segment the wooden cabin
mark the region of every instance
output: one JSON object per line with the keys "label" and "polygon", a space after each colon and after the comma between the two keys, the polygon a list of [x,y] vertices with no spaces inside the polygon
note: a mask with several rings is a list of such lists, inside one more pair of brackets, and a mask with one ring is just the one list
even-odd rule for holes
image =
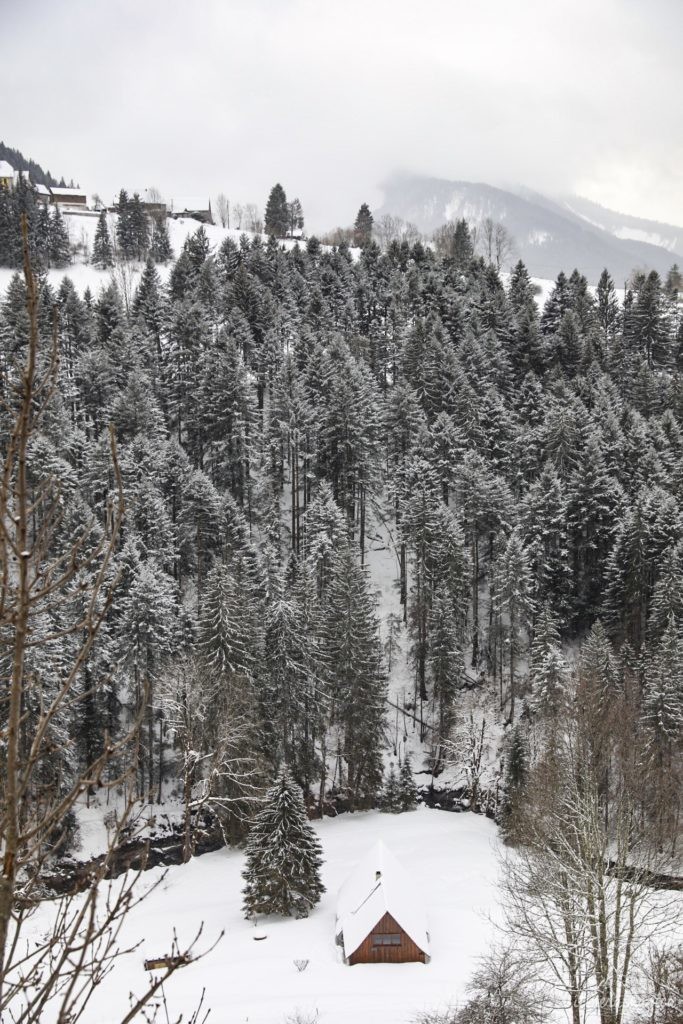
{"label": "wooden cabin", "polygon": [[430,942],[425,913],[410,876],[380,840],[356,867],[339,892],[337,910],[336,941],[343,949],[344,959],[347,964],[430,962]]}
{"label": "wooden cabin", "polygon": [[78,206],[87,207],[87,194],[80,189],[58,186],[53,186],[50,189],[51,204],[61,206]]}

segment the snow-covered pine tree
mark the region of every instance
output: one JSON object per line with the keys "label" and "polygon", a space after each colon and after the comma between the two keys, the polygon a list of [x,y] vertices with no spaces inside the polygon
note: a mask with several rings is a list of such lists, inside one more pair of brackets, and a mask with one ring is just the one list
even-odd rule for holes
{"label": "snow-covered pine tree", "polygon": [[169,235],[166,217],[159,217],[154,219],[152,233],[152,237],[149,254],[152,260],[156,263],[166,264],[173,259],[174,254]]}
{"label": "snow-covered pine tree", "polygon": [[561,651],[560,634],[555,616],[546,602],[535,620],[533,639],[530,652],[529,677],[532,689],[531,706],[534,713],[545,719],[559,717],[567,697],[568,667]]}
{"label": "snow-covered pine tree", "polygon": [[59,207],[55,205],[50,224],[50,228],[49,261],[51,266],[59,268],[65,267],[69,264],[71,257],[69,237],[68,232],[60,211]]}
{"label": "snow-covered pine tree", "polygon": [[319,901],[325,890],[321,880],[322,848],[314,829],[309,823],[301,790],[292,778],[287,767],[283,767],[274,786],[268,791],[263,808],[254,818],[248,837],[245,866],[242,874],[245,884],[243,891],[243,905],[246,918],[252,918],[259,914],[279,914],[284,916],[307,917],[310,911]]}
{"label": "snow-covered pine tree", "polygon": [[509,721],[514,722],[517,686],[516,667],[517,658],[524,650],[524,634],[531,620],[533,612],[532,581],[528,553],[517,531],[513,530],[495,566],[495,593],[494,600],[496,609],[503,617],[502,628],[507,640],[506,644],[509,666]]}
{"label": "snow-covered pine tree", "polygon": [[435,750],[440,749],[449,736],[454,722],[456,696],[462,683],[464,673],[463,636],[454,613],[452,600],[447,593],[439,592],[433,598],[429,626],[429,645],[428,664],[434,708],[433,719],[433,739]]}
{"label": "snow-covered pine tree", "polygon": [[571,307],[571,296],[565,272],[560,271],[554,285],[553,289],[544,306],[540,322],[541,333],[546,337],[557,333],[564,313]]}
{"label": "snow-covered pine tree", "polygon": [[159,373],[162,357],[161,335],[165,328],[166,318],[166,302],[162,284],[153,259],[149,256],[132,304],[132,313],[136,320],[143,326],[153,343],[147,355]]}
{"label": "snow-covered pine tree", "polygon": [[121,189],[116,206],[118,216],[116,228],[116,236],[118,252],[123,259],[129,260],[134,258],[135,246],[135,238],[131,215],[131,201],[125,189]]}
{"label": "snow-covered pine tree", "polygon": [[100,213],[94,239],[91,260],[91,264],[101,269],[107,269],[113,266],[113,255],[111,242],[107,220],[107,212],[104,208]]}
{"label": "snow-covered pine tree", "polygon": [[382,671],[380,646],[374,600],[370,593],[367,573],[356,561],[350,549],[346,546],[333,557],[325,603],[322,643],[328,665],[327,670],[333,716],[330,724],[341,726],[342,741],[341,750],[346,763],[347,777],[345,787],[351,807],[373,805],[382,777],[381,756],[385,726],[385,682]]}
{"label": "snow-covered pine tree", "polygon": [[35,257],[38,267],[42,269],[49,267],[50,255],[50,246],[51,226],[50,211],[49,206],[46,204],[41,206],[36,222],[35,237]]}
{"label": "snow-covered pine tree", "polygon": [[416,809],[418,802],[418,791],[414,780],[411,755],[407,752],[400,767],[398,782],[400,806],[402,811],[410,811]]}
{"label": "snow-covered pine tree", "polygon": [[362,203],[359,209],[354,224],[353,244],[358,247],[362,248],[368,245],[372,239],[373,217],[369,207],[367,203]]}
{"label": "snow-covered pine tree", "polygon": [[513,843],[520,837],[521,814],[524,798],[524,790],[529,771],[529,753],[528,744],[522,724],[518,722],[512,730],[508,741],[504,764],[504,775],[501,801],[498,820],[505,843]]}
{"label": "snow-covered pine tree", "polygon": [[380,808],[382,812],[389,813],[398,813],[402,810],[401,801],[400,785],[393,761],[385,777],[383,787],[380,796]]}
{"label": "snow-covered pine tree", "polygon": [[605,268],[600,277],[597,288],[597,317],[599,326],[603,333],[605,340],[609,343],[613,342],[619,317],[619,305],[613,280]]}
{"label": "snow-covered pine tree", "polygon": [[146,258],[149,246],[149,220],[138,193],[134,193],[129,207],[130,226],[132,245],[132,256],[140,262]]}
{"label": "snow-covered pine tree", "polygon": [[283,239],[287,234],[289,219],[289,214],[286,194],[281,184],[277,183],[271,190],[267,203],[265,213],[265,230],[267,234]]}

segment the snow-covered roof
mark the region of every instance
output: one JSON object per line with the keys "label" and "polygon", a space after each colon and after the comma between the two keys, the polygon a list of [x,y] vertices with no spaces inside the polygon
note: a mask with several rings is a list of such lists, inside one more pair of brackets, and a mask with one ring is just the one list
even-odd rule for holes
{"label": "snow-covered roof", "polygon": [[210,201],[205,197],[190,196],[188,197],[174,197],[171,204],[173,212],[178,213],[196,211],[208,211],[210,206]]}
{"label": "snow-covered roof", "polygon": [[14,169],[11,164],[4,160],[0,160],[0,177],[5,178],[13,178],[14,174]]}
{"label": "snow-covered roof", "polygon": [[424,953],[429,955],[429,939],[426,916],[420,901],[415,893],[412,880],[403,867],[380,840],[358,864],[338,893],[337,914],[337,935],[343,938],[345,957],[350,957],[366,938],[387,911]]}
{"label": "snow-covered roof", "polygon": [[35,189],[38,194],[48,196],[50,195],[50,189],[41,183],[35,183]]}
{"label": "snow-covered roof", "polygon": [[70,197],[86,197],[86,193],[82,189],[57,186],[51,187],[51,194]]}

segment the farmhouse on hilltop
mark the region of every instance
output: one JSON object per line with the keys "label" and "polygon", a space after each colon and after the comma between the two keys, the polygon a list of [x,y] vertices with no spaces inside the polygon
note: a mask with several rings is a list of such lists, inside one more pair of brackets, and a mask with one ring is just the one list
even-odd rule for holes
{"label": "farmhouse on hilltop", "polygon": [[398,861],[380,840],[356,867],[339,892],[337,909],[336,940],[343,948],[345,962],[350,965],[362,963],[383,963],[430,962],[430,944],[425,913],[410,878]]}
{"label": "farmhouse on hilltop", "polygon": [[58,186],[48,187],[40,183],[35,184],[31,182],[28,171],[16,170],[6,160],[0,160],[0,186],[9,191],[16,189],[21,178],[31,186],[34,191],[37,201],[44,205],[53,204],[64,208],[64,212],[82,212],[87,210],[87,195],[82,189],[78,188]]}
{"label": "farmhouse on hilltop", "polygon": [[52,186],[50,190],[51,203],[58,206],[81,207],[87,207],[87,195],[82,189],[78,188],[58,186]]}
{"label": "farmhouse on hilltop", "polygon": [[173,218],[188,217],[199,221],[206,224],[214,224],[210,200],[195,196],[193,197],[177,197],[172,199],[169,215]]}

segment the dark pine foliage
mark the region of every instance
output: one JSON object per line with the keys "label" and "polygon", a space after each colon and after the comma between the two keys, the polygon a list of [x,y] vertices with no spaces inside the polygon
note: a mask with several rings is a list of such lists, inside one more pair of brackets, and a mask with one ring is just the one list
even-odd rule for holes
{"label": "dark pine foliage", "polygon": [[300,789],[291,777],[287,769],[283,768],[275,785],[268,791],[263,809],[255,816],[249,833],[243,877],[246,883],[243,891],[245,916],[250,917],[260,914],[278,914],[286,916],[306,917],[311,909],[318,903],[325,890],[320,878],[320,869],[322,862],[322,847],[313,828],[309,823]]}

